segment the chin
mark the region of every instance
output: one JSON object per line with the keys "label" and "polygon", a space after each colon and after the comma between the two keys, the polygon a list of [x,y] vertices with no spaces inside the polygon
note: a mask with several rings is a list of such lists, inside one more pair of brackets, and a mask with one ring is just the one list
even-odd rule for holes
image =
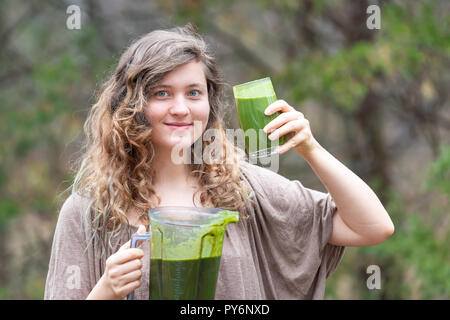
{"label": "chin", "polygon": [[182,138],[184,139],[174,140],[170,141],[165,144],[165,148],[171,149],[175,148],[180,149],[188,148],[192,146],[193,142],[192,139],[188,138]]}

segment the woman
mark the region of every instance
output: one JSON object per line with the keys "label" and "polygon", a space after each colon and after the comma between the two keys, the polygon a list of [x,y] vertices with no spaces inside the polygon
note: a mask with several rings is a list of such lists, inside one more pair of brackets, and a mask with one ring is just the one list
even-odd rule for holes
{"label": "woman", "polygon": [[[227,225],[215,299],[323,299],[326,279],[335,270],[343,255],[345,246],[365,246],[378,244],[390,236],[394,229],[391,219],[374,193],[364,182],[320,146],[311,133],[309,123],[302,114],[280,99],[266,108],[266,114],[282,113],[264,128],[275,138],[288,134],[289,141],[279,149],[281,154],[292,148],[307,161],[328,190],[327,194],[305,188],[298,180],[291,181],[267,169],[248,163],[225,137],[223,126],[223,85],[215,60],[204,42],[191,25],[181,28],[153,31],[134,42],[123,54],[113,74],[101,90],[97,103],[92,107],[85,125],[87,139],[86,148],[69,197],[61,209],[54,237],[44,299],[123,299],[135,289],[135,299],[148,299],[149,260],[141,258],[148,253],[148,242],[140,248],[130,248],[128,240],[133,232],[144,232],[149,223],[147,213],[150,208],[167,205],[215,207],[239,211],[241,218],[238,223]],[[174,147],[193,153],[195,142],[201,141],[202,148],[212,142],[201,138],[203,133],[211,129],[219,133],[214,140],[225,152],[227,161],[188,163],[174,161]],[[194,124],[200,124],[201,130],[195,130]]]}

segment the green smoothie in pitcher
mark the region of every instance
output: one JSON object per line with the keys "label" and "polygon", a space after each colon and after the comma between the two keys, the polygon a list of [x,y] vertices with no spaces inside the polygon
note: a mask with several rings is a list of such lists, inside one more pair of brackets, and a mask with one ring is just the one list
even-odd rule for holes
{"label": "green smoothie in pitcher", "polygon": [[214,299],[221,256],[204,258],[179,260],[161,259],[150,259],[150,299],[155,300],[163,300],[167,299],[182,300],[192,300],[190,299],[209,300]]}
{"label": "green smoothie in pitcher", "polygon": [[265,109],[271,104],[277,100],[270,78],[265,78],[238,85],[233,87],[234,94],[239,121],[241,129],[244,131],[245,143],[246,148],[250,156],[256,158],[269,156],[276,152],[276,146],[281,145],[285,143],[286,137],[282,136],[277,140],[271,141],[263,130],[266,125],[278,116],[281,112],[277,112],[269,116],[264,115]]}

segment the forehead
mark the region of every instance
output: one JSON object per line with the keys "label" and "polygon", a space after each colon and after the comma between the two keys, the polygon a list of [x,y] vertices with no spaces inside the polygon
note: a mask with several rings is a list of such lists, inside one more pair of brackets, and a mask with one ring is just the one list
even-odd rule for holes
{"label": "forehead", "polygon": [[206,85],[206,78],[204,70],[204,66],[202,62],[193,60],[176,68],[165,75],[158,85],[163,86],[169,86],[190,85],[196,83],[202,85]]}

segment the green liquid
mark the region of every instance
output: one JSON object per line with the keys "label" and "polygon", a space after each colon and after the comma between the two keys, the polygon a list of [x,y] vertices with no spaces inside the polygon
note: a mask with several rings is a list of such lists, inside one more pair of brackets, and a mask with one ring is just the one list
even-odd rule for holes
{"label": "green liquid", "polygon": [[[272,96],[249,98],[237,98],[236,100],[238,117],[241,129],[244,131],[245,136],[245,144],[248,152],[251,153],[260,150],[272,147],[272,141],[268,138],[268,134],[264,133],[262,130],[267,124],[278,116],[281,112],[277,112],[269,116],[265,116],[264,112],[268,105],[269,105],[277,100],[276,95]],[[249,135],[245,133],[249,129],[254,129],[257,137],[251,140]],[[283,136],[278,139],[278,145],[283,145],[287,137]]]}
{"label": "green liquid", "polygon": [[150,298],[157,300],[214,300],[221,256],[218,257],[206,258],[187,260],[172,260],[150,259]]}

